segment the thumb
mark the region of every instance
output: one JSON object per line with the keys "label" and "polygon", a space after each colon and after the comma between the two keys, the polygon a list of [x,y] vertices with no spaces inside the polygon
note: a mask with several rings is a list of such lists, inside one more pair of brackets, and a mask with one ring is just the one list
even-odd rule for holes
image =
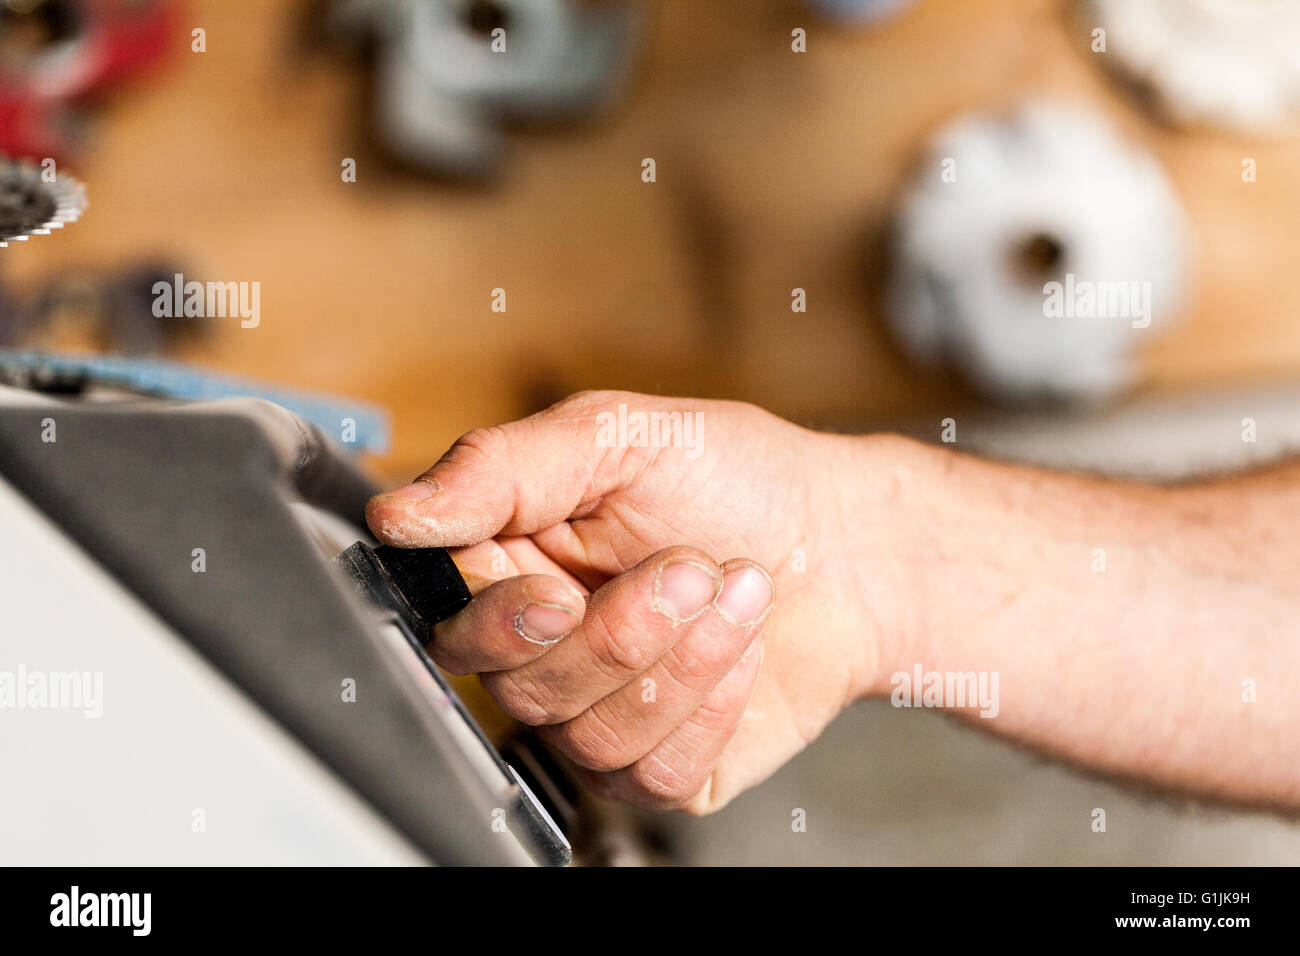
{"label": "thumb", "polygon": [[597,415],[609,402],[595,395],[581,394],[528,418],[505,425],[471,431],[456,442],[441,459],[409,485],[372,498],[366,508],[367,521],[373,533],[384,543],[399,547],[455,547],[475,544],[498,535],[529,535],[561,522],[621,486],[619,462],[625,451],[597,446]]}

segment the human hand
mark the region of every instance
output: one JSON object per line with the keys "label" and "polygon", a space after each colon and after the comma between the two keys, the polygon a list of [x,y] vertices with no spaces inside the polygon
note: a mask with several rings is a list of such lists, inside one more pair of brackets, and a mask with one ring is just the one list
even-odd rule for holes
{"label": "human hand", "polygon": [[[438,626],[429,653],[452,674],[478,673],[499,704],[574,761],[597,792],[649,808],[709,813],[764,778],[813,739],[842,708],[878,682],[879,656],[890,631],[872,610],[893,592],[885,564],[866,575],[871,554],[886,547],[873,525],[876,484],[860,461],[861,441],[801,429],[750,405],[601,392],[579,394],[521,422],[469,432],[415,483],[371,500],[366,516],[377,538],[398,547],[449,547],[466,574],[494,580],[461,613]],[[632,422],[636,413],[677,413],[676,446],[634,447],[617,431],[621,404]]]}

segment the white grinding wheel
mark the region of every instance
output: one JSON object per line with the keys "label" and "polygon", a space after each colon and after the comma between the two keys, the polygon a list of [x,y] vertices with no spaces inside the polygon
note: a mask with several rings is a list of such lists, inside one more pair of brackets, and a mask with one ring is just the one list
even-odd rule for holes
{"label": "white grinding wheel", "polygon": [[[1005,116],[971,115],[939,131],[917,181],[903,194],[894,233],[888,308],[890,326],[904,348],[923,365],[954,364],[985,395],[1004,402],[1102,400],[1132,381],[1132,352],[1169,324],[1185,302],[1191,266],[1187,219],[1163,170],[1152,156],[1119,140],[1101,117],[1070,107],[1032,102]],[[1085,288],[1096,292],[1088,309],[1081,295]]]}
{"label": "white grinding wheel", "polygon": [[1300,3],[1295,0],[1085,0],[1092,28],[1106,29],[1106,53],[1099,54],[1149,89],[1164,112],[1175,122],[1191,125],[1210,125],[1249,135],[1279,136],[1294,133],[1300,126]]}

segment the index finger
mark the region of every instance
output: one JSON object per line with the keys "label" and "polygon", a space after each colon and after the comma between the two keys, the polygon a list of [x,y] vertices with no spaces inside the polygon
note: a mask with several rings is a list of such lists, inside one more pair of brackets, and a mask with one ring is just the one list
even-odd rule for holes
{"label": "index finger", "polygon": [[[367,505],[367,520],[374,534],[385,543],[399,547],[450,547],[474,544],[499,535],[530,535],[582,514],[604,496],[624,486],[636,470],[624,467],[630,450],[598,443],[599,417],[620,397],[617,392],[576,395],[531,417],[505,425],[471,431],[457,441],[441,459],[409,485],[374,497]],[[637,402],[667,404],[669,400],[636,397]]]}

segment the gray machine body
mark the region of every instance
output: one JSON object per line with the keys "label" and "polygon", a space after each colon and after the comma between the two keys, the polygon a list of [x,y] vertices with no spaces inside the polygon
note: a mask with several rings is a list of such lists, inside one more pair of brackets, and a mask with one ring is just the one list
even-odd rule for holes
{"label": "gray machine body", "polygon": [[0,759],[9,770],[0,798],[0,862],[13,864],[416,863],[506,865],[567,862],[568,843],[548,819],[539,833],[535,800],[476,727],[396,617],[359,599],[328,559],[362,534],[362,508],[371,488],[342,452],[281,408],[255,399],[193,405],[137,399],[94,402],[0,389]]}

